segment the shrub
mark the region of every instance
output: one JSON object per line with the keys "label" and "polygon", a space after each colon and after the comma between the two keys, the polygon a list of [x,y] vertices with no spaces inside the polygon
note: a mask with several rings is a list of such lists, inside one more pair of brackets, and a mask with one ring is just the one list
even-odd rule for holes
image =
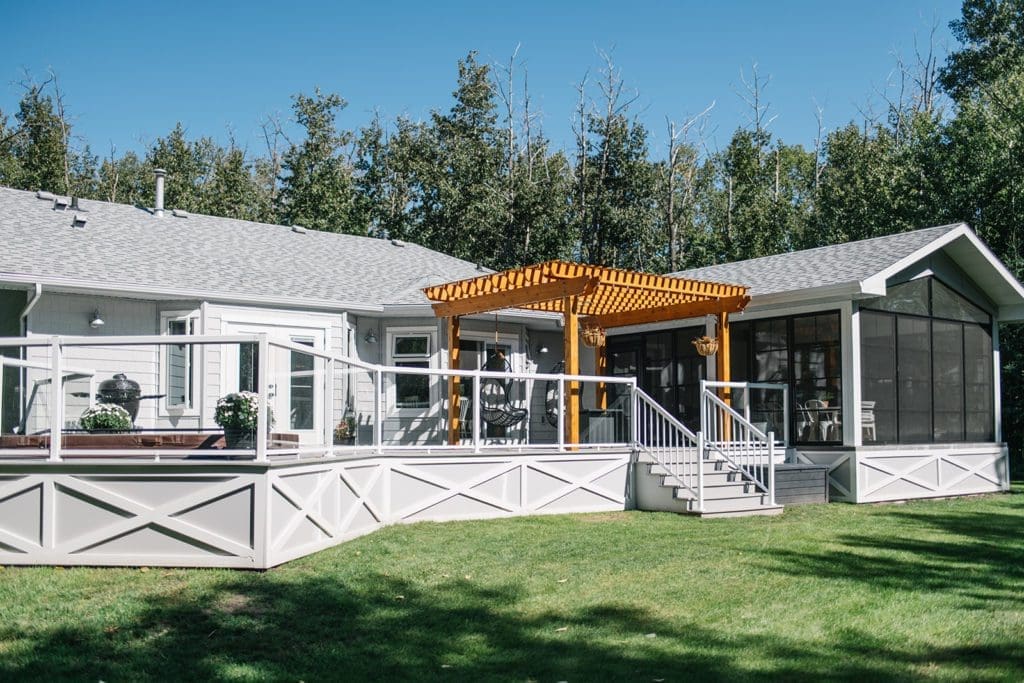
{"label": "shrub", "polygon": [[[236,429],[244,431],[255,431],[257,427],[259,394],[252,392],[244,391],[226,395],[218,400],[215,415],[215,420],[217,424],[226,429]],[[268,428],[273,421],[272,414],[268,405]]]}
{"label": "shrub", "polygon": [[125,431],[132,429],[132,421],[130,415],[126,409],[119,405],[106,403],[101,403],[88,407],[80,417],[79,423],[82,428],[89,431]]}

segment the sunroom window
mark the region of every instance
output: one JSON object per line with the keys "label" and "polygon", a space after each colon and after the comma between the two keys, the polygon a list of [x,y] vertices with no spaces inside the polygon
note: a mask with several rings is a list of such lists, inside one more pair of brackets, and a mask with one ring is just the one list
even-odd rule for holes
{"label": "sunroom window", "polygon": [[888,296],[862,303],[859,316],[861,333],[862,433],[864,443],[935,443],[991,441],[994,437],[994,399],[991,318],[984,309],[933,277],[927,277],[890,287]]}

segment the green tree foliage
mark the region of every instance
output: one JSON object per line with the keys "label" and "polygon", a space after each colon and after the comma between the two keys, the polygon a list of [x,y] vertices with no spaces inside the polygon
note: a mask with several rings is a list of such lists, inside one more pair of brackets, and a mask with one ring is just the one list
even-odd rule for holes
{"label": "green tree foliage", "polygon": [[609,58],[605,55],[605,66],[599,86],[600,98],[587,104],[584,85],[580,86],[580,106],[578,112],[577,145],[573,189],[573,220],[579,236],[579,257],[585,262],[626,268],[647,269],[658,268],[665,263],[665,240],[656,231],[658,223],[655,184],[659,173],[650,161],[646,129],[630,115],[630,107],[635,99],[624,93],[624,82]]}
{"label": "green tree foliage", "polygon": [[951,53],[941,73],[941,85],[957,100],[967,99],[985,84],[997,80],[1005,73],[1019,69],[1024,63],[1024,0],[964,0],[961,18],[950,23],[950,27],[961,45],[959,49]]}
{"label": "green tree foliage", "polygon": [[499,177],[501,160],[498,144],[497,111],[490,67],[477,61],[477,55],[472,52],[458,64],[458,85],[453,94],[455,103],[447,113],[433,112],[430,124],[422,128],[413,147],[415,154],[410,157],[416,190],[411,212],[412,217],[411,238],[423,244],[466,259],[490,265],[496,263],[494,255],[503,240]]}
{"label": "green tree foliage", "polygon": [[286,224],[299,224],[312,229],[365,235],[368,227],[363,223],[355,191],[350,149],[353,137],[350,132],[337,130],[336,117],[348,104],[337,94],[322,92],[317,88],[312,96],[299,93],[293,97],[293,114],[305,133],[304,139],[291,145],[283,155],[281,186],[277,199],[278,218]]}

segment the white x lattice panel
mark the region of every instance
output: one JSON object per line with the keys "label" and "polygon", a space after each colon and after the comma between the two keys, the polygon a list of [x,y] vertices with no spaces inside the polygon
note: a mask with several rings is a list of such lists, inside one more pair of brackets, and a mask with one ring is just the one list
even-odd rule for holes
{"label": "white x lattice panel", "polygon": [[628,457],[595,458],[566,457],[562,458],[540,458],[531,463],[523,463],[526,470],[526,511],[545,513],[623,510],[625,503]]}
{"label": "white x lattice panel", "polygon": [[857,456],[860,489],[858,498],[861,502],[933,497],[1000,491],[1006,487],[1008,479],[1005,453],[999,448],[993,450],[966,452],[940,449],[911,454],[889,453],[869,456],[862,453]]}
{"label": "white x lattice panel", "polygon": [[254,515],[256,480],[252,475],[185,476],[160,474],[142,475],[82,475],[58,473],[0,479],[0,562],[67,564],[195,566],[254,566],[256,560]]}

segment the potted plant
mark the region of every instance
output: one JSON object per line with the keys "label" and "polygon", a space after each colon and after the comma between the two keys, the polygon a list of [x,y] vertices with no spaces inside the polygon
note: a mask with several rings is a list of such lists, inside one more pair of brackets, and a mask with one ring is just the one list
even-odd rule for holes
{"label": "potted plant", "polygon": [[100,403],[91,406],[84,411],[79,419],[80,427],[91,433],[115,433],[129,431],[132,427],[132,422],[129,412],[118,404]]}
{"label": "potted plant", "polygon": [[[242,391],[228,394],[218,400],[215,413],[215,420],[224,430],[226,447],[230,449],[254,449],[258,416],[259,395],[253,392]],[[268,431],[273,420],[269,405],[267,415],[267,427]]]}
{"label": "potted plant", "polygon": [[354,417],[349,416],[342,419],[337,425],[334,430],[334,436],[333,440],[335,445],[354,445],[355,441],[355,421]]}

